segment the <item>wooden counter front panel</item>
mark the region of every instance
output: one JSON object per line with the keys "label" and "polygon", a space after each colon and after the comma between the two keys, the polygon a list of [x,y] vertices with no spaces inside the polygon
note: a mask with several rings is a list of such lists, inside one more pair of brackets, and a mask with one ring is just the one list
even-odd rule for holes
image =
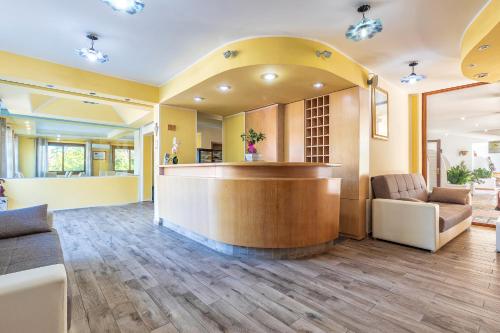
{"label": "wooden counter front panel", "polygon": [[309,246],[324,243],[337,238],[339,230],[340,179],[226,179],[197,177],[159,176],[159,195],[160,217],[170,222],[181,226],[208,238],[233,245],[260,248],[289,248]]}

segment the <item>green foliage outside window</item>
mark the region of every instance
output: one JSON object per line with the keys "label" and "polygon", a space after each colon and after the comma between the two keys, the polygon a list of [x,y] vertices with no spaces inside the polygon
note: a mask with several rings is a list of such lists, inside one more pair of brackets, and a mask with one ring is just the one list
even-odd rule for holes
{"label": "green foliage outside window", "polygon": [[48,171],[52,172],[56,172],[63,173],[69,171],[77,172],[81,172],[85,171],[85,146],[66,144],[49,144],[48,149]]}
{"label": "green foliage outside window", "polygon": [[129,148],[115,148],[114,151],[114,170],[116,171],[129,172],[133,172],[134,168],[134,164],[135,154],[134,150]]}

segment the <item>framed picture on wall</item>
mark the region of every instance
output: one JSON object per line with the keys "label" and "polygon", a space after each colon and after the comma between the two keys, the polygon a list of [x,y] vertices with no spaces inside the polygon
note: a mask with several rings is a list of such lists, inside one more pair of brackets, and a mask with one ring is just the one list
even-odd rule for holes
{"label": "framed picture on wall", "polygon": [[106,152],[102,151],[94,151],[93,154],[93,160],[105,160],[106,158]]}
{"label": "framed picture on wall", "polygon": [[389,136],[389,116],[388,95],[387,91],[377,87],[377,88],[372,89],[372,137],[377,139],[388,140]]}

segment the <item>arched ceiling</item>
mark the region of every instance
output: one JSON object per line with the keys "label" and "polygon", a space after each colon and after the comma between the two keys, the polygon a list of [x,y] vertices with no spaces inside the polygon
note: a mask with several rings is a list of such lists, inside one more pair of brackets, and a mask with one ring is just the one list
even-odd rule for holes
{"label": "arched ceiling", "polygon": [[[2,7],[0,43],[3,50],[78,68],[158,86],[168,81],[214,49],[232,41],[248,37],[272,35],[305,37],[322,41],[331,45],[366,67],[410,92],[431,90],[471,82],[462,76],[460,69],[460,39],[467,26],[487,1],[483,0],[375,0],[371,2],[373,8],[369,16],[383,19],[384,31],[371,40],[356,43],[345,39],[344,34],[348,25],[358,21],[360,17],[356,10],[357,2],[350,0],[272,0],[235,1],[231,0],[146,0],[146,8],[142,14],[131,16],[115,12],[99,0],[73,1],[46,0],[42,1],[18,0]],[[87,63],[74,54],[74,49],[88,46],[84,35],[91,30],[103,36],[96,46],[110,56],[111,62],[103,65]],[[402,86],[398,79],[409,72],[407,61],[412,59],[422,60],[417,71],[429,76],[427,80],[416,86]]]}

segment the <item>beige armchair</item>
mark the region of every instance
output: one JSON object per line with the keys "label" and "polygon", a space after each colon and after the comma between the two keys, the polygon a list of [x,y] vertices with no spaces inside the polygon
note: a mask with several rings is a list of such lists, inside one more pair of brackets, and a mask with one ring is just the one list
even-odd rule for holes
{"label": "beige armchair", "polygon": [[456,237],[471,226],[472,216],[472,210],[469,189],[434,188],[432,193],[428,194],[425,181],[421,175],[415,174],[400,174],[398,175],[388,175],[373,177],[371,182],[374,195],[372,202],[372,234],[375,239],[385,240],[416,247],[429,250],[434,252]]}

